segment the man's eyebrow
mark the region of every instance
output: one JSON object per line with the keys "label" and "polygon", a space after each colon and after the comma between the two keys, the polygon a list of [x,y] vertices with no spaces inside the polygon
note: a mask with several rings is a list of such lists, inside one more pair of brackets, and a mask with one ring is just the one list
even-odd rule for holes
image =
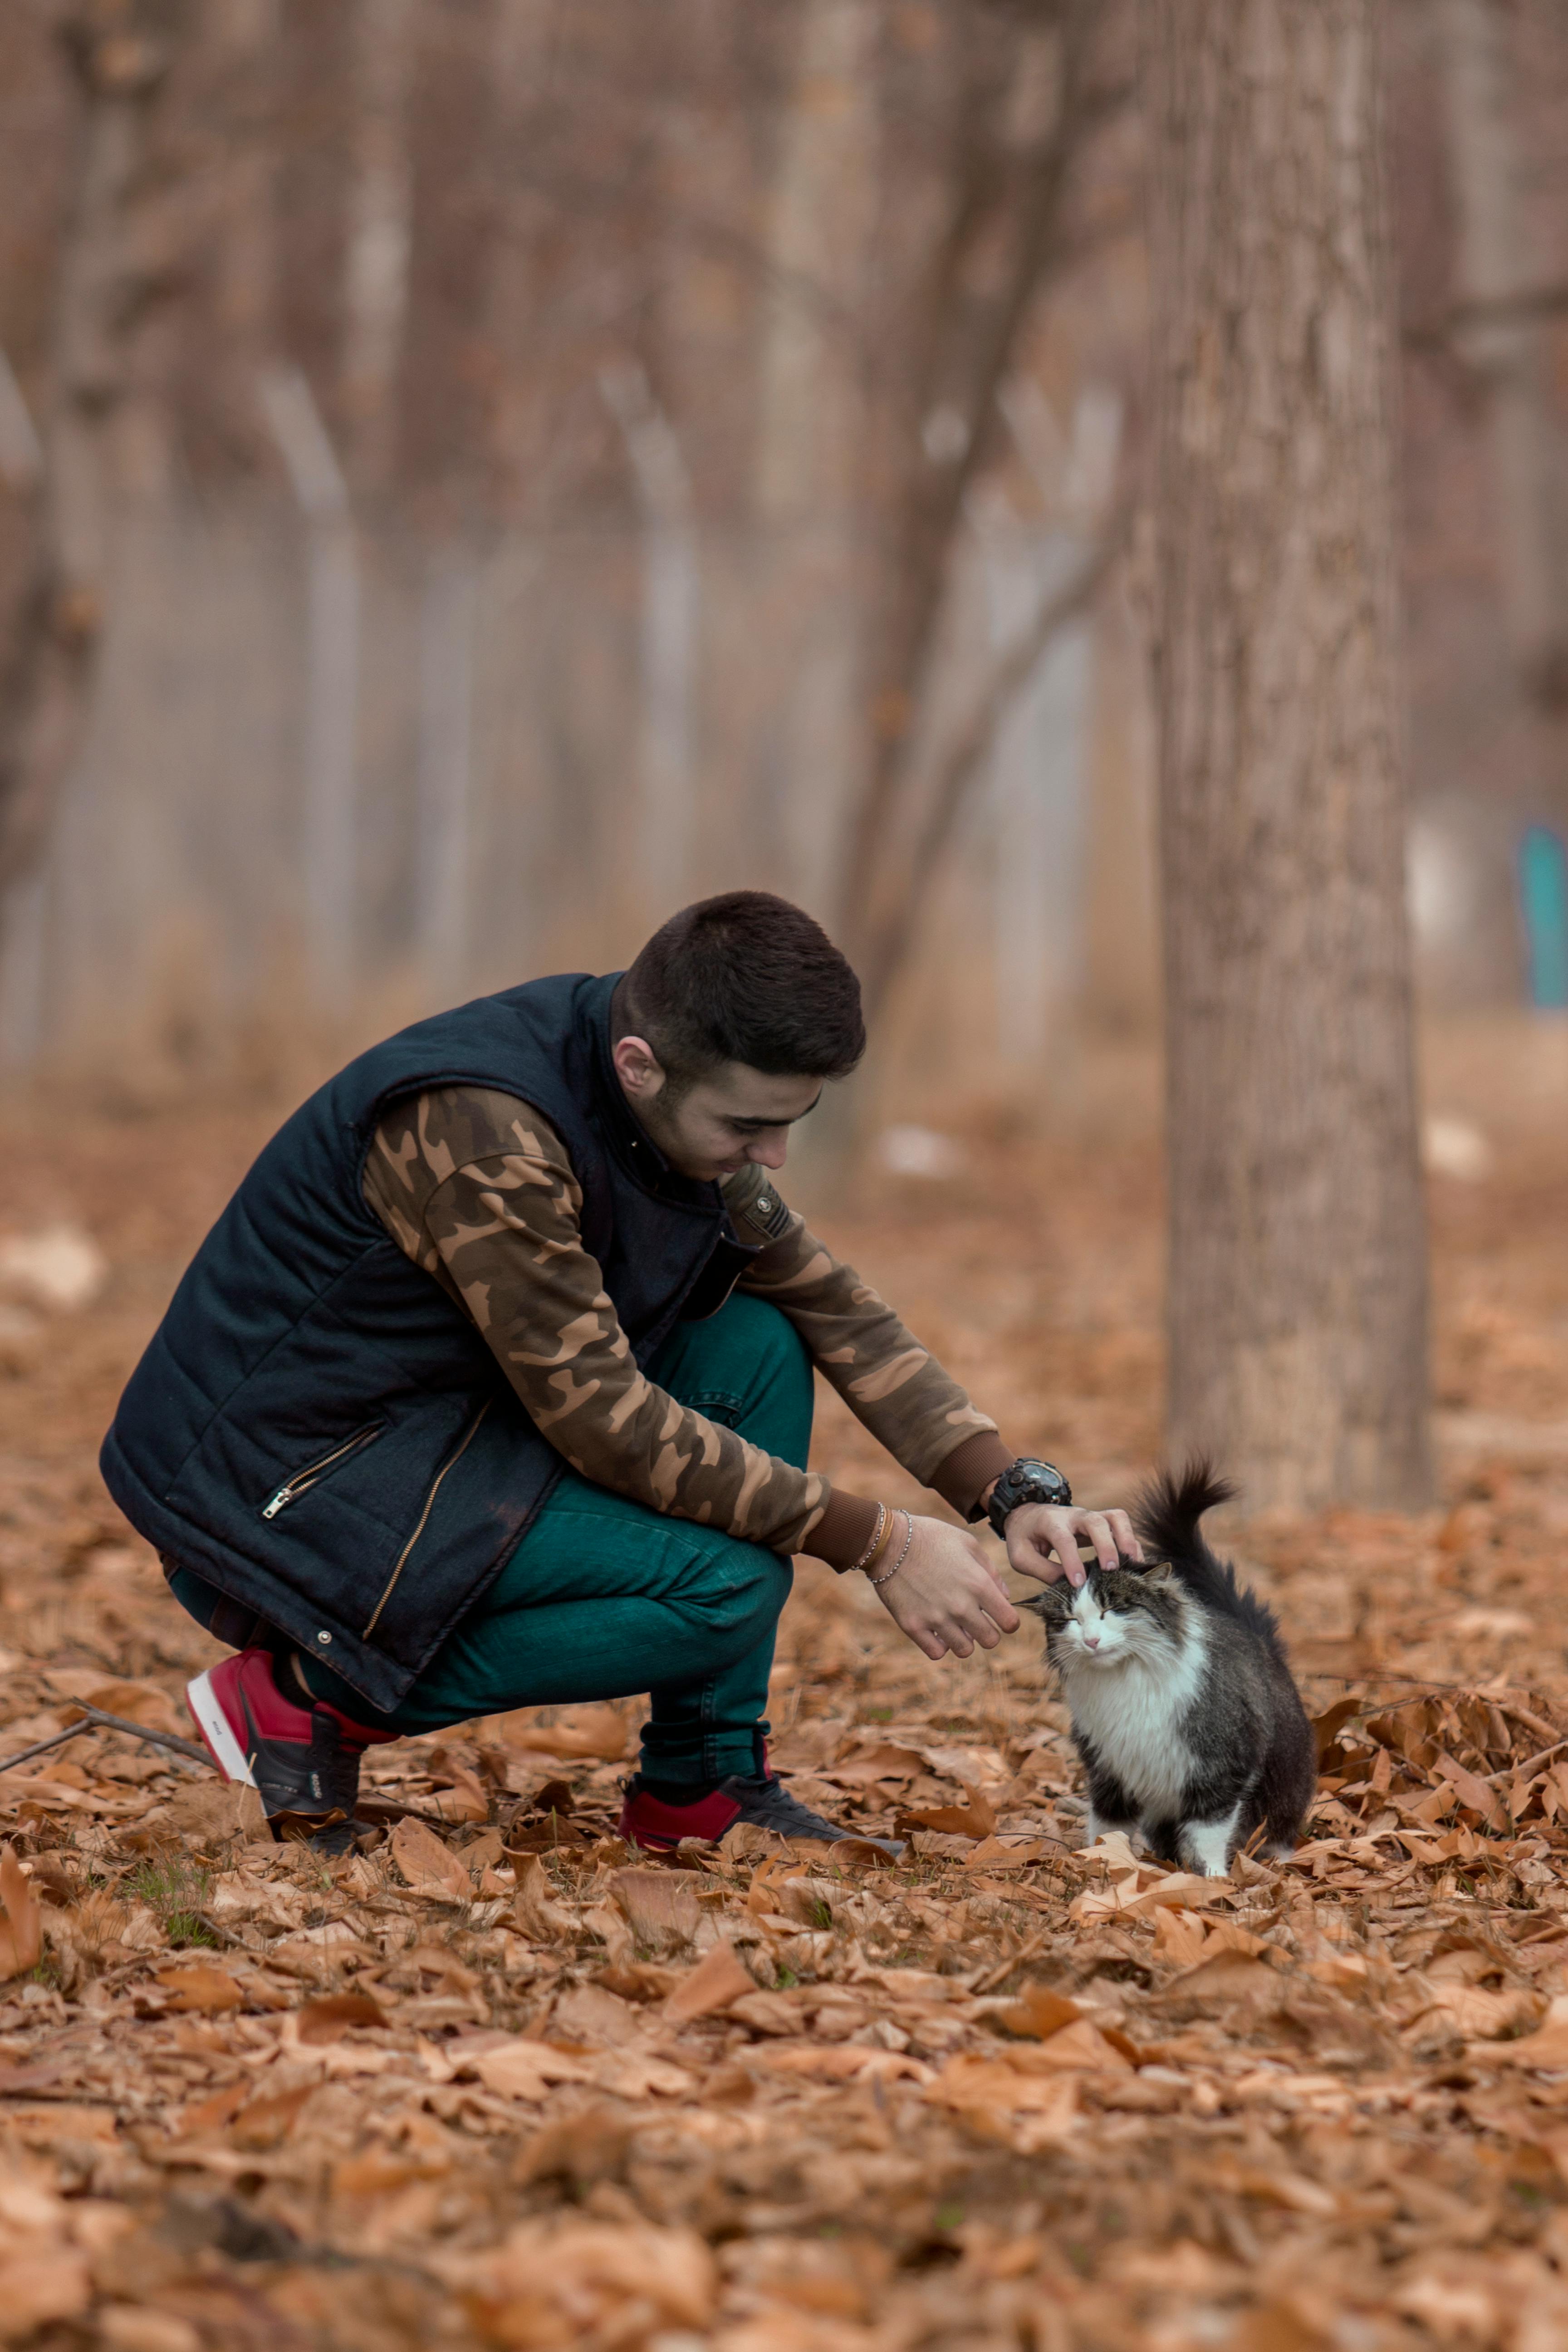
{"label": "man's eyebrow", "polygon": [[747,1115],[729,1114],[729,1123],[737,1129],[763,1130],[774,1127],[790,1125],[809,1115],[820,1103],[822,1089],[801,1112],[789,1118],[770,1118]]}

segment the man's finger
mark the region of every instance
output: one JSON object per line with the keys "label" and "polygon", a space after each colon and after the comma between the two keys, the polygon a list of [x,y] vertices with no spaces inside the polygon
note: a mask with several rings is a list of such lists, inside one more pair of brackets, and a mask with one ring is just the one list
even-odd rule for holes
{"label": "man's finger", "polygon": [[1082,1523],[1081,1532],[1092,1543],[1100,1567],[1108,1570],[1115,1569],[1119,1563],[1117,1541],[1108,1515],[1095,1512],[1085,1512],[1080,1515]]}
{"label": "man's finger", "polygon": [[1079,1555],[1075,1542],[1076,1522],[1081,1515],[1065,1510],[1051,1510],[1045,1518],[1044,1537],[1061,1563],[1063,1572],[1072,1589],[1081,1588],[1086,1579],[1087,1570]]}
{"label": "man's finger", "polygon": [[1141,1544],[1132,1526],[1129,1514],[1125,1510],[1112,1509],[1106,1515],[1120,1550],[1128,1559],[1141,1560],[1143,1556]]}
{"label": "man's finger", "polygon": [[999,1580],[992,1579],[990,1589],[979,1597],[978,1605],[987,1618],[1005,1633],[1017,1630],[1020,1620],[1005,1588],[1001,1586]]}

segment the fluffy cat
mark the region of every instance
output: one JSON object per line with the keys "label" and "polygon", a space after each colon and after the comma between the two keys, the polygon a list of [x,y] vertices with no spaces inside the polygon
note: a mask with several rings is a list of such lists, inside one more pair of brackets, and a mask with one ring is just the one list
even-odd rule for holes
{"label": "fluffy cat", "polygon": [[1278,1854],[1293,1849],[1316,1790],[1316,1747],[1271,1612],[1209,1550],[1197,1528],[1203,1515],[1236,1492],[1201,1461],[1177,1479],[1165,1473],[1139,1498],[1132,1517],[1150,1559],[1105,1571],[1092,1566],[1078,1591],[1063,1580],[1025,1602],[1045,1620],[1048,1656],[1069,1707],[1089,1797],[1089,1843],[1109,1830],[1140,1831],[1155,1858],[1205,1875],[1227,1875],[1233,1857],[1262,1827],[1264,1850]]}

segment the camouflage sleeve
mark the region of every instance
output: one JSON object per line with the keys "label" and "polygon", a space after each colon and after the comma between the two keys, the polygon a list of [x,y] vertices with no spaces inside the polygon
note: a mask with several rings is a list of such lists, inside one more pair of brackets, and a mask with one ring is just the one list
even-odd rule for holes
{"label": "camouflage sleeve", "polygon": [[742,1278],[743,1287],[780,1307],[798,1330],[817,1367],[860,1421],[908,1472],[963,1512],[1013,1457],[995,1427],[871,1287],[831,1253],[782,1202],[768,1171],[750,1166],[724,1182],[725,1200],[740,1238],[765,1244]]}
{"label": "camouflage sleeve", "polygon": [[535,1425],[582,1475],[661,1512],[702,1521],[782,1552],[806,1549],[830,1502],[828,1481],[764,1453],[656,1388],[640,1371],[580,1230],[581,1192],[560,1136],[532,1108],[507,1095],[465,1087],[437,1089],[393,1107],[374,1139],[363,1178],[364,1198],[406,1255],[441,1282],[473,1318]]}

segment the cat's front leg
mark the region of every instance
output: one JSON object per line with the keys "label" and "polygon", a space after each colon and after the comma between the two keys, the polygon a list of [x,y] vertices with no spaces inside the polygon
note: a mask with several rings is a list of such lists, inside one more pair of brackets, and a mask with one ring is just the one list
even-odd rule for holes
{"label": "cat's front leg", "polygon": [[1092,1847],[1110,1832],[1121,1832],[1131,1838],[1139,1829],[1139,1807],[1114,1775],[1091,1752],[1085,1753],[1086,1743],[1079,1745],[1085,1765],[1089,1808],[1085,1831],[1085,1844]]}
{"label": "cat's front leg", "polygon": [[1205,1819],[1188,1818],[1182,1822],[1177,1833],[1177,1854],[1183,1867],[1194,1875],[1228,1877],[1231,1854],[1237,1838],[1245,1800],[1238,1800],[1225,1813]]}

